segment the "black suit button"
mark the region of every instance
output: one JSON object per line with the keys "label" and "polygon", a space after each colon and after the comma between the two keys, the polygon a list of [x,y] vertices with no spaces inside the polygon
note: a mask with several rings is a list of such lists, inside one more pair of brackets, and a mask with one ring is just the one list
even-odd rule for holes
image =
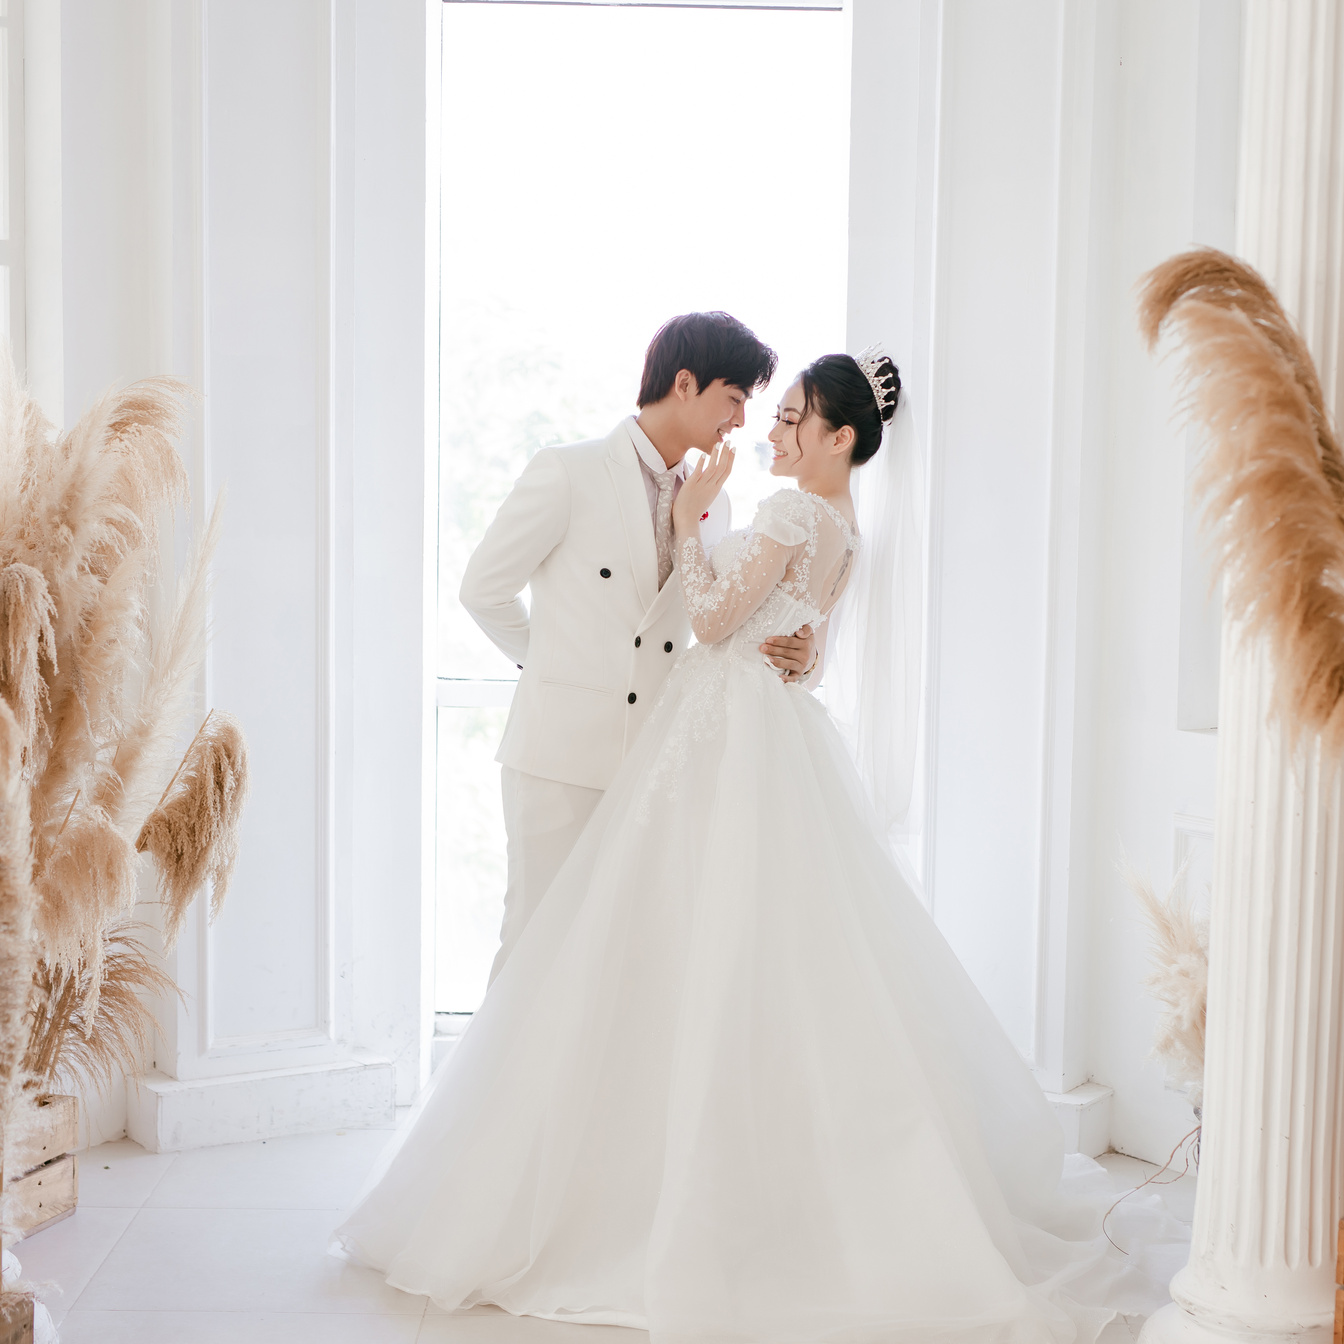
{"label": "black suit button", "polygon": [[633,705],[637,699],[636,693],[630,692],[628,696],[628,703]]}
{"label": "black suit button", "polygon": [[634,645],[636,649],[640,648],[641,644],[641,639],[640,635],[635,637]]}
{"label": "black suit button", "polygon": [[669,653],[673,651],[673,644],[670,640],[664,644],[664,650]]}
{"label": "black suit button", "polygon": [[611,578],[611,573],[610,569],[605,567],[600,570],[600,576],[605,579]]}

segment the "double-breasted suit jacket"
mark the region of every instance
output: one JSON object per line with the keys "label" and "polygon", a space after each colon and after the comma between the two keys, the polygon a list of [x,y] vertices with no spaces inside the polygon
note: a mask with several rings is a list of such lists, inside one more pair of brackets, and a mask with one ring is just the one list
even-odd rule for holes
{"label": "double-breasted suit jacket", "polygon": [[[493,642],[522,669],[497,760],[527,775],[604,790],[636,736],[676,656],[692,639],[676,572],[659,590],[656,543],[645,483],[634,443],[624,421],[607,438],[540,450],[528,464],[468,562],[459,599]],[[720,493],[700,531],[708,548],[731,526],[731,503]],[[519,595],[530,584],[530,611]]]}

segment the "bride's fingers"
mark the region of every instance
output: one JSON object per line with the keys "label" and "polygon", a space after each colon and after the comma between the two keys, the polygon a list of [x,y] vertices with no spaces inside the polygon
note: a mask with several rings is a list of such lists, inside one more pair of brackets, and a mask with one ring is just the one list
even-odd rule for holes
{"label": "bride's fingers", "polygon": [[734,453],[730,447],[725,446],[721,455],[716,472],[716,484],[721,485],[730,475],[734,461]]}

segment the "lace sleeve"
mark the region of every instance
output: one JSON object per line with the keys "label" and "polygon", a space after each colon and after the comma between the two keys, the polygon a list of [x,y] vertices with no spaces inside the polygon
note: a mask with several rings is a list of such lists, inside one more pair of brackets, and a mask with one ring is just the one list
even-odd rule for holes
{"label": "lace sleeve", "polygon": [[716,577],[698,537],[683,538],[678,545],[678,560],[686,610],[696,637],[701,643],[716,643],[732,635],[761,605],[783,577],[795,549],[761,533],[753,532],[742,546],[732,564],[722,576]]}
{"label": "lace sleeve", "polygon": [[814,506],[800,490],[784,489],[765,499],[759,507],[752,524],[752,530],[756,533],[773,538],[786,546],[793,547],[805,544],[810,536],[810,524],[815,523]]}

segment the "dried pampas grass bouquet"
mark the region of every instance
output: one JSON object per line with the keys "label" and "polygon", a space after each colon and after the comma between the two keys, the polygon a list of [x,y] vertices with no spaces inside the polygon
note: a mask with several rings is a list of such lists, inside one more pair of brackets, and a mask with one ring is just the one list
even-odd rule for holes
{"label": "dried pampas grass bouquet", "polygon": [[1164,900],[1158,897],[1150,880],[1139,873],[1125,857],[1120,863],[1121,874],[1135,896],[1150,930],[1150,973],[1144,982],[1160,1005],[1153,1043],[1153,1054],[1165,1063],[1170,1084],[1186,1093],[1197,1113],[1202,1108],[1208,983],[1208,922],[1184,887],[1188,864],[1178,871]]}
{"label": "dried pampas grass bouquet", "polygon": [[247,775],[246,748],[237,723],[212,713],[181,761],[177,757],[205,644],[208,566],[219,533],[219,507],[191,552],[166,621],[151,621],[150,600],[157,584],[160,528],[170,509],[188,502],[187,476],[176,445],[191,389],[171,378],[150,378],[102,396],[68,433],[58,436],[21,385],[7,351],[0,354],[0,1136],[23,1096],[50,1089],[59,1075],[80,1074],[101,1086],[136,1068],[154,1017],[144,998],[174,987],[131,926],[145,853],[157,869],[170,945],[190,901],[208,885],[216,912],[233,866]]}

